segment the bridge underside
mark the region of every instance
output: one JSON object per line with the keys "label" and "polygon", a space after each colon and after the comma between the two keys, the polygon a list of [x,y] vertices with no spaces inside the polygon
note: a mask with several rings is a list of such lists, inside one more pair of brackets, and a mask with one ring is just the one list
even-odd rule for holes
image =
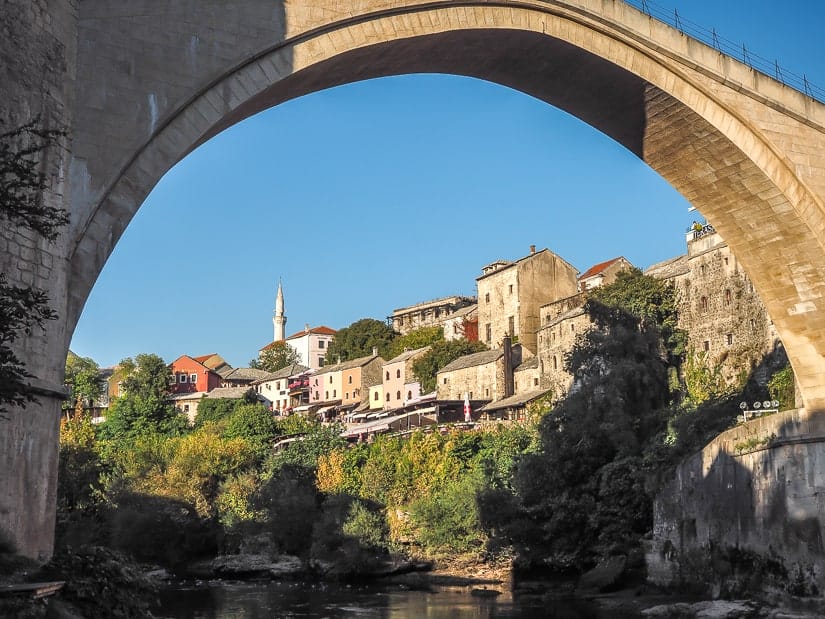
{"label": "bridge underside", "polygon": [[[575,115],[611,137],[649,164],[676,188],[720,231],[763,298],[793,364],[809,419],[806,432],[825,432],[825,217],[825,107],[615,0],[531,0],[471,3],[426,3],[419,0],[293,1],[251,0],[231,4],[222,0],[132,1],[11,0],[25,17],[32,2],[51,18],[49,25],[15,17],[10,37],[0,40],[1,57],[10,59],[7,100],[0,100],[0,116],[19,122],[38,112],[71,130],[72,144],[54,157],[46,200],[71,210],[72,227],[56,245],[35,242],[7,230],[0,231],[0,265],[15,283],[45,288],[62,320],[26,340],[19,353],[49,393],[62,383],[65,352],[89,292],[121,235],[151,189],[172,166],[209,137],[259,111],[313,91],[369,78],[420,72],[465,75],[515,88]],[[16,472],[0,478],[0,527],[9,529],[26,554],[45,556],[51,553],[56,471],[58,397],[46,398],[9,422],[9,431],[0,433],[0,470]],[[51,59],[45,71],[37,59]]]}

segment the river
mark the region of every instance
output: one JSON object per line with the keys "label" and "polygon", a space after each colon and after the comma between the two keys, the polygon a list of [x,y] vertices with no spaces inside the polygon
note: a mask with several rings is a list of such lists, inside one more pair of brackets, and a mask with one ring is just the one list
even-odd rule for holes
{"label": "river", "polygon": [[269,582],[224,582],[169,588],[161,594],[162,610],[155,615],[170,619],[262,619],[267,618],[346,619],[420,619],[539,619],[617,619],[640,616],[635,614],[617,613],[616,609],[600,610],[585,601],[571,600],[542,601],[541,597],[515,598],[508,593],[494,597],[463,587],[436,587],[426,590],[412,590],[399,586],[344,586],[324,584]]}

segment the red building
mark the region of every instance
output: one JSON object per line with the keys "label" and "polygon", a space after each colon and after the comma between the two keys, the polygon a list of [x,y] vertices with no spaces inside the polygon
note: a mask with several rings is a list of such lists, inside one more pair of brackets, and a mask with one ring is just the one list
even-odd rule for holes
{"label": "red building", "polygon": [[187,355],[183,355],[170,364],[170,391],[174,394],[193,392],[208,392],[221,386],[221,376],[214,370],[203,364],[199,359],[204,359],[211,356],[193,358]]}

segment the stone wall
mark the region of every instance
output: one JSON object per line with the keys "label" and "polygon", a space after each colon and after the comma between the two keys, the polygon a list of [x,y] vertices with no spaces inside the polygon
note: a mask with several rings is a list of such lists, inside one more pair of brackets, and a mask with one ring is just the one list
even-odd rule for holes
{"label": "stone wall", "polygon": [[471,400],[498,400],[504,396],[504,367],[503,357],[494,362],[437,374],[437,396],[439,400],[462,400],[468,393]]}
{"label": "stone wall", "polygon": [[[498,347],[506,334],[516,336],[521,344],[534,355],[537,350],[537,331],[539,327],[540,306],[576,293],[576,269],[560,257],[545,249],[527,256],[511,264],[497,268],[477,279],[479,328],[479,339],[492,347]],[[488,340],[488,324],[490,336]]]}
{"label": "stone wall", "polygon": [[[678,293],[679,326],[688,332],[688,351],[709,368],[719,368],[727,385],[740,385],[755,371],[758,383],[765,384],[769,373],[763,362],[772,352],[781,350],[781,344],[763,303],[743,268],[719,234],[707,225],[702,232],[688,233],[688,255],[683,259],[652,266],[646,273],[673,281]],[[777,357],[780,364],[786,360],[783,352]]]}
{"label": "stone wall", "polygon": [[775,585],[800,593],[825,590],[825,426],[803,410],[792,410],[747,422],[720,435],[700,452],[680,465],[672,479],[665,484],[655,498],[653,539],[647,553],[649,580],[659,585],[705,585],[717,589],[730,586],[730,580],[737,577],[736,557],[746,557],[749,565],[745,577],[769,576]]}
{"label": "stone wall", "polygon": [[[54,536],[58,435],[63,373],[70,335],[65,322],[69,245],[65,230],[55,242],[45,241],[30,231],[19,229],[3,221],[0,225],[0,270],[10,284],[47,290],[52,307],[61,318],[47,324],[45,332],[37,330],[17,342],[17,352],[34,378],[30,381],[39,393],[38,402],[21,409],[12,409],[0,423],[0,526],[0,531],[9,535],[21,553],[44,560],[51,555]],[[72,111],[75,94],[77,2],[70,0],[9,0],[0,6],[0,129],[4,132],[36,118],[44,128],[66,130],[67,137],[43,154],[43,169],[47,178],[47,188],[42,197],[45,205],[69,209],[67,174],[69,157],[68,145],[74,126]]]}
{"label": "stone wall", "polygon": [[578,336],[587,331],[591,326],[590,318],[585,314],[583,307],[587,296],[581,293],[541,307],[542,325],[538,332],[538,352],[540,372],[540,386],[544,389],[551,389],[553,399],[558,399],[566,395],[570,388],[573,376],[565,370],[565,357],[572,349]]}

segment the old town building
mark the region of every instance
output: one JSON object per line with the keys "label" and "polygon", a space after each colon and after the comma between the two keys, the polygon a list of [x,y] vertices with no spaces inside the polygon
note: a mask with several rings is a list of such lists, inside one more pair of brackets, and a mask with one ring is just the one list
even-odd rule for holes
{"label": "old town building", "polygon": [[514,389],[513,371],[529,353],[519,344],[513,345],[508,353],[509,341],[505,340],[504,347],[463,356],[448,364],[437,373],[437,400],[461,400],[466,397],[472,400],[481,400],[492,401],[513,395]]}
{"label": "old town building", "polygon": [[415,378],[413,371],[413,363],[431,348],[428,346],[412,350],[406,350],[399,355],[388,361],[382,366],[383,380],[384,408],[388,410],[402,407],[407,401],[420,397],[420,384]]}
{"label": "old town building", "polygon": [[[274,372],[269,373],[255,381],[253,385],[257,393],[268,402],[273,412],[280,414],[287,414],[294,408],[308,402],[308,391],[309,381],[308,374],[309,368],[299,364],[292,364]],[[300,393],[306,386],[307,398],[300,397]]]}
{"label": "old town building", "polygon": [[679,313],[679,326],[688,332],[688,350],[710,369],[719,368],[725,381],[731,385],[739,383],[754,371],[761,372],[757,379],[761,383],[766,379],[766,369],[763,363],[769,355],[776,352],[776,362],[785,363],[781,344],[764,305],[750,280],[722,237],[709,225],[697,225],[686,232],[687,254],[651,266],[645,273],[672,281],[676,287]]}
{"label": "old town building", "polygon": [[584,310],[584,304],[586,300],[586,293],[580,293],[543,306],[540,311],[542,325],[538,332],[538,351],[540,379],[540,386],[551,391],[553,399],[559,399],[568,393],[573,377],[565,370],[565,359],[567,354],[573,347],[578,336],[590,328],[591,322]]}
{"label": "old town building", "polygon": [[535,252],[535,246],[531,246],[529,255],[514,262],[496,261],[484,267],[481,276],[477,278],[479,340],[491,347],[500,346],[506,334],[515,338],[534,355],[537,349],[536,333],[539,327],[539,308],[547,303],[575,294],[577,290],[577,270],[563,259],[546,249]]}
{"label": "old town building", "polygon": [[420,328],[432,326],[440,326],[458,311],[475,303],[476,299],[472,297],[462,296],[449,296],[394,310],[392,316],[387,319],[391,321],[393,330],[403,335]]}
{"label": "old town building", "polygon": [[369,395],[369,388],[382,383],[382,377],[381,368],[385,362],[374,349],[371,355],[343,362],[330,366],[326,366],[315,373],[310,382],[310,404],[330,405],[339,405],[343,407],[353,407],[367,402]]}

